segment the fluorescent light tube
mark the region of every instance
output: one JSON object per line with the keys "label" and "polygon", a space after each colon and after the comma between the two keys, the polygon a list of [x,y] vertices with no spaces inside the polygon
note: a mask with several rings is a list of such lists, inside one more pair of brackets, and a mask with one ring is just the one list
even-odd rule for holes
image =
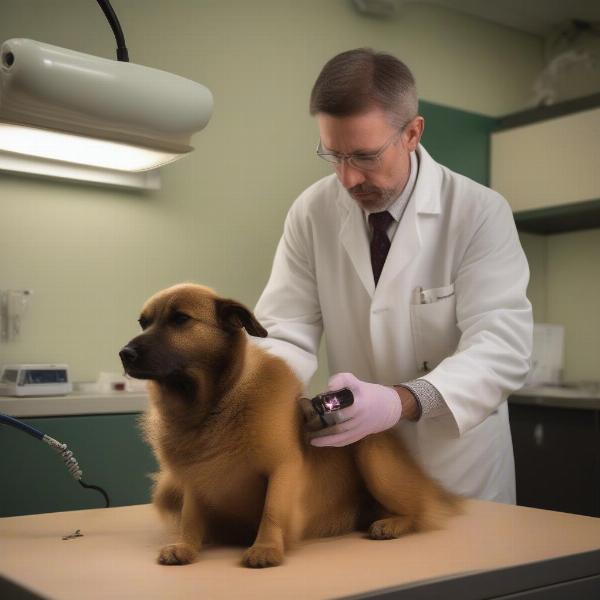
{"label": "fluorescent light tube", "polygon": [[29,156],[4,152],[0,151],[0,171],[54,178],[86,182],[123,188],[146,190],[158,190],[161,186],[160,173],[158,169],[140,172],[131,172],[107,169],[50,160]]}
{"label": "fluorescent light tube", "polygon": [[61,132],[5,123],[0,123],[0,151],[15,153],[78,164],[125,171],[142,171],[154,169],[178,158],[179,154],[150,149],[123,143],[75,135]]}

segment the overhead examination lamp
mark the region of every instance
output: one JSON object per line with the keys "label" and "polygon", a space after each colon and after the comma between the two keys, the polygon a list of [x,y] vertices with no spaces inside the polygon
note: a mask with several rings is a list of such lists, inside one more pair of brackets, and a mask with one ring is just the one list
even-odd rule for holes
{"label": "overhead examination lamp", "polygon": [[60,161],[60,166],[79,165],[128,172],[137,172],[155,169],[192,152],[191,136],[205,127],[212,115],[213,99],[211,92],[203,85],[173,74],[128,62],[128,54],[120,24],[108,0],[97,0],[112,27],[117,43],[117,61],[102,58],[27,39],[17,38],[5,41],[0,47],[0,152],[10,157],[33,157],[47,161]]}

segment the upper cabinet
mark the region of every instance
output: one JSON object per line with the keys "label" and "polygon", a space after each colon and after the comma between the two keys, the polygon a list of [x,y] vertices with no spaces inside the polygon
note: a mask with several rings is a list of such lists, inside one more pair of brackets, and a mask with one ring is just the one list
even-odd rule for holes
{"label": "upper cabinet", "polygon": [[513,115],[501,120],[498,128],[491,136],[491,162],[490,185],[507,199],[512,207],[519,230],[541,233],[551,233],[600,227],[600,98],[595,97]]}

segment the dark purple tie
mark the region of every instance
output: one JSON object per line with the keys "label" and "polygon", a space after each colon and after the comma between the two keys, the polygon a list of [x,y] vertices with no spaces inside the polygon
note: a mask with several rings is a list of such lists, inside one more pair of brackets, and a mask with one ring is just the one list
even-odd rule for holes
{"label": "dark purple tie", "polygon": [[375,283],[376,286],[380,277],[391,243],[387,234],[387,230],[393,219],[392,215],[386,210],[381,212],[373,213],[369,215],[369,223],[373,230],[373,234],[370,246],[371,254],[371,261]]}

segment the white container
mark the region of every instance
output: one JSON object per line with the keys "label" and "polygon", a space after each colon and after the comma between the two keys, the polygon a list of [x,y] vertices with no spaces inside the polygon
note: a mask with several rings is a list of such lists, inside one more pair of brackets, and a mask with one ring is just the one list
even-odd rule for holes
{"label": "white container", "polygon": [[562,325],[539,323],[534,324],[533,339],[532,366],[527,378],[525,386],[529,387],[543,385],[559,385],[562,381],[564,366],[564,329]]}

